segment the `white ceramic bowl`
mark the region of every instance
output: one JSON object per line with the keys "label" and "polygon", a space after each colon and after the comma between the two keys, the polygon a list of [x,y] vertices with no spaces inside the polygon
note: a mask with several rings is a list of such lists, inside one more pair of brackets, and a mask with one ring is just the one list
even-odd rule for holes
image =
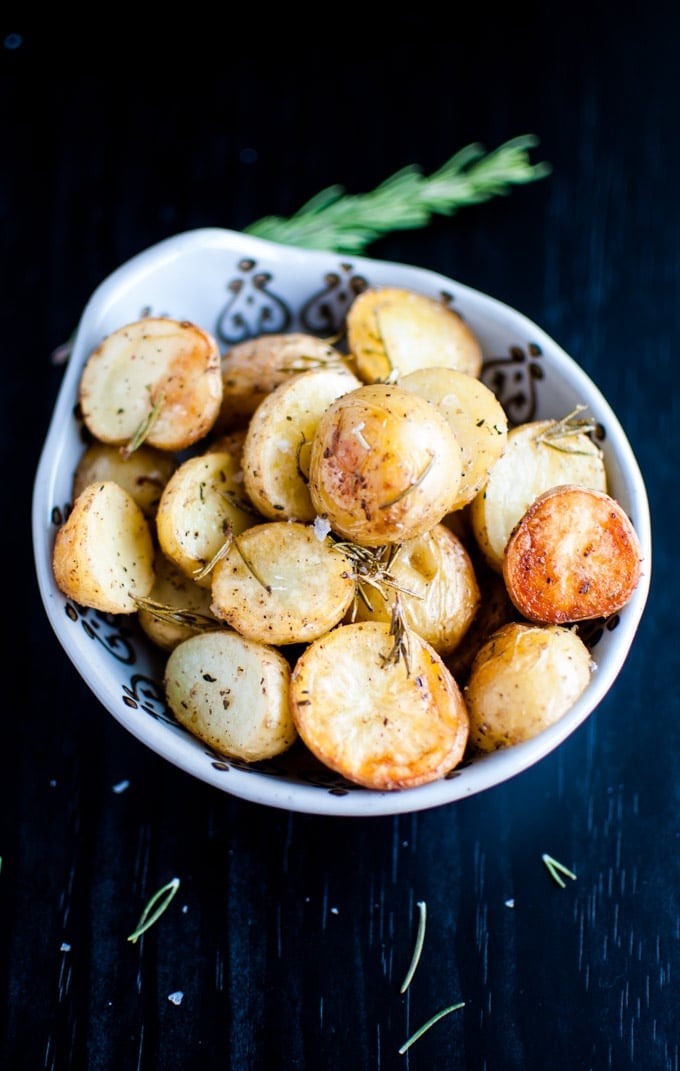
{"label": "white ceramic bowl", "polygon": [[[648,500],[638,465],[616,416],[601,393],[576,363],[537,325],[501,302],[429,270],[366,258],[290,248],[226,230],[209,228],[186,232],[155,245],[120,267],[97,288],[83,312],[37,471],[33,499],[33,537],[37,579],[48,618],[62,646],[100,703],[137,739],[184,771],[236,797],[291,811],[340,816],[386,815],[432,808],[468,797],[517,775],[551,752],[581,725],[613,685],[631,647],[648,596],[651,564],[651,539]],[[644,557],[643,575],[630,603],[600,631],[592,650],[597,668],[585,693],[560,721],[529,742],[476,759],[436,783],[398,792],[377,792],[348,784],[299,749],[294,756],[252,766],[219,757],[176,723],[165,704],[161,684],[165,656],[146,639],[134,620],[81,607],[64,597],[55,584],[50,563],[55,533],[70,504],[72,475],[84,447],[75,407],[80,374],[87,356],[109,332],[149,314],[192,320],[215,334],[223,349],[252,335],[297,330],[325,337],[335,335],[355,294],[369,284],[403,286],[435,296],[445,294],[465,317],[481,342],[485,359],[482,379],[495,390],[512,424],[532,419],[563,417],[581,402],[604,428],[603,446],[612,494],[628,512],[638,533]]]}

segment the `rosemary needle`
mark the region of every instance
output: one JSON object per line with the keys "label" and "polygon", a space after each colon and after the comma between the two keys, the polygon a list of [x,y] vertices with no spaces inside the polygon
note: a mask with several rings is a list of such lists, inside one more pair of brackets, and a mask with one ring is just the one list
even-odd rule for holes
{"label": "rosemary needle", "polygon": [[408,970],[400,989],[401,994],[405,993],[412,980],[419,962],[422,951],[424,941],[427,911],[426,904],[423,900],[416,903],[419,910],[419,921],[415,944],[411,962]]}
{"label": "rosemary needle", "polygon": [[445,1016],[464,1007],[464,1002],[460,1002],[449,1006],[439,1011],[423,1024],[398,1050],[399,1054],[403,1055],[411,1046],[417,1040],[437,1022]]}
{"label": "rosemary needle", "polygon": [[542,860],[551,876],[560,887],[564,888],[566,885],[561,875],[565,875],[571,879],[576,881],[576,875],[564,865],[546,853],[543,853]]}
{"label": "rosemary needle", "polygon": [[141,935],[153,925],[164,912],[179,888],[180,879],[175,877],[155,893],[148,902],[141,915],[136,928],[126,939],[134,944]]}

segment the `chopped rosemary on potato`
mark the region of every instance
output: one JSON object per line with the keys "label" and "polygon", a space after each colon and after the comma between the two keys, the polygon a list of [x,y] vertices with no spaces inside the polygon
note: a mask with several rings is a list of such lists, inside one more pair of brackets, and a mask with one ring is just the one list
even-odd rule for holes
{"label": "chopped rosemary on potato", "polygon": [[171,624],[175,624],[199,631],[208,631],[223,628],[223,624],[216,619],[192,610],[176,607],[153,600],[147,597],[133,596],[138,609],[146,612],[158,620]]}
{"label": "chopped rosemary on potato", "polygon": [[419,920],[414,949],[410,965],[400,989],[401,994],[405,993],[409,986],[412,980],[419,962],[422,951],[424,940],[427,915],[426,903],[420,900],[417,904],[419,911]]}
{"label": "chopped rosemary on potato", "polygon": [[560,445],[560,440],[580,433],[587,434],[598,432],[599,424],[593,417],[577,420],[576,415],[588,407],[584,404],[579,404],[562,419],[553,421],[550,427],[536,437],[536,443],[543,443],[552,448],[563,452],[587,455],[590,451],[582,451],[564,444]]}
{"label": "chopped rosemary on potato", "polygon": [[180,883],[180,879],[176,877],[159,889],[150,899],[141,914],[138,924],[132,933],[126,939],[134,944],[139,937],[151,927],[165,911],[178,890]]}
{"label": "chopped rosemary on potato", "polygon": [[147,438],[151,429],[158,418],[164,401],[164,394],[161,392],[157,400],[152,406],[151,410],[141,422],[130,442],[125,446],[121,447],[121,453],[126,459],[141,446]]}

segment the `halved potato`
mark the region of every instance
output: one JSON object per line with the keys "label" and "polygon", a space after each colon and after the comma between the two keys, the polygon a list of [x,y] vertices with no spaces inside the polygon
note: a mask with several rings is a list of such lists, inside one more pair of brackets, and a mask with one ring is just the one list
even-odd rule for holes
{"label": "halved potato", "polygon": [[632,523],[620,504],[606,493],[575,485],[563,485],[548,490],[530,506],[511,534],[504,554],[503,575],[509,595],[520,612],[530,621],[557,624],[610,616],[623,608],[633,595],[641,575],[641,548]]}
{"label": "halved potato", "polygon": [[242,459],[245,487],[251,500],[262,515],[271,520],[289,519],[303,522],[313,521],[315,514],[308,487],[311,444],[319,419],[333,401],[360,385],[360,381],[344,368],[320,368],[300,373],[276,387],[261,403],[251,418],[243,446]]}
{"label": "halved potato", "polygon": [[441,656],[451,653],[462,639],[476,614],[481,597],[472,561],[461,541],[444,524],[437,524],[429,531],[400,545],[397,553],[389,567],[389,581],[382,582],[380,576],[360,582],[362,597],[355,600],[354,620],[374,620],[391,623],[397,592],[405,622],[432,645]]}
{"label": "halved potato", "polygon": [[302,332],[263,334],[232,346],[221,358],[221,372],[223,387],[221,406],[215,427],[219,431],[246,424],[260,403],[280,384],[297,374],[316,368],[351,369],[349,359],[327,341]]}
{"label": "halved potato", "polygon": [[397,790],[418,786],[445,776],[462,760],[468,736],[468,714],[459,688],[434,649],[415,633],[408,633],[408,661],[393,658],[394,642],[389,625],[377,621],[341,625],[307,647],[294,666],[291,682],[291,708],[300,735],[315,757],[351,781],[376,790]]}
{"label": "halved potato", "polygon": [[135,595],[148,596],[154,582],[154,546],[149,522],[131,495],[114,481],[101,481],[86,486],[74,502],[68,517],[57,533],[53,553],[53,571],[57,585],[64,594],[78,603],[106,613],[131,614],[137,610]]}
{"label": "halved potato", "polygon": [[148,317],[120,328],[106,337],[87,359],[79,385],[79,400],[84,422],[93,436],[100,441],[131,447],[140,440],[151,446],[170,451],[181,451],[203,438],[212,427],[218,414],[222,395],[219,348],[215,339],[205,330],[192,323],[163,317]]}
{"label": "halved potato", "polygon": [[309,473],[309,490],[313,506],[318,516],[327,518],[334,532],[346,539],[368,546],[402,542],[422,534],[441,520],[456,500],[461,472],[461,450],[450,424],[438,409],[413,392],[396,385],[376,383],[363,385],[339,398],[329,406],[319,421],[312,443]]}
{"label": "halved potato", "polygon": [[177,461],[171,453],[143,444],[127,457],[119,447],[108,443],[93,442],[82,454],[75,471],[73,483],[73,498],[77,497],[89,483],[113,480],[130,493],[147,517],[154,519],[162,491],[177,466]]}
{"label": "halved potato", "polygon": [[569,429],[568,424],[555,420],[541,420],[516,426],[509,431],[505,451],[493,466],[485,486],[470,503],[470,520],[475,539],[488,564],[498,572],[502,572],[504,551],[512,530],[533,501],[546,490],[560,484],[573,483],[603,491],[607,491],[607,476],[602,452],[585,431]]}
{"label": "halved potato", "polygon": [[349,558],[334,546],[330,538],[320,538],[312,525],[280,521],[256,525],[243,532],[214,568],[212,580],[212,612],[248,638],[279,645],[307,642],[325,633],[341,621],[354,596],[355,584],[352,564]]}
{"label": "halved potato", "polygon": [[385,380],[394,373],[403,376],[417,369],[436,366],[454,368],[478,377],[482,364],[482,352],[478,339],[461,315],[444,302],[404,288],[384,286],[368,288],[355,298],[347,313],[346,326],[349,351],[355,360],[358,376],[367,383]]}
{"label": "halved potato", "polygon": [[589,650],[573,629],[557,625],[544,626],[512,621],[498,629],[481,648],[473,662],[464,694],[470,718],[470,746],[480,752],[489,752],[514,745],[532,738],[559,720],[575,703],[589,683],[593,667]]}
{"label": "halved potato", "polygon": [[457,497],[452,507],[453,511],[459,510],[473,499],[486,483],[492,469],[507,447],[508,421],[503,408],[493,392],[478,378],[453,368],[432,367],[417,370],[399,378],[398,382],[401,387],[413,391],[438,408],[450,423],[460,445],[462,458],[462,472]]}
{"label": "halved potato", "polygon": [[290,665],[280,652],[272,647],[249,640],[235,632],[225,631],[201,633],[180,643],[169,655],[164,672],[164,689],[168,704],[180,724],[210,747],[228,757],[254,762],[272,758],[286,751],[298,739],[289,701]]}
{"label": "halved potato", "polygon": [[170,651],[185,639],[208,628],[217,628],[221,626],[210,610],[211,594],[210,590],[194,582],[157,547],[154,564],[155,578],[154,584],[147,598],[139,602],[138,620],[143,630],[150,640],[163,650]]}
{"label": "halved potato", "polygon": [[157,511],[156,522],[158,540],[163,551],[188,577],[206,588],[211,588],[211,574],[204,571],[232,534],[238,534],[260,519],[245,493],[239,461],[231,454],[215,451],[187,458],[176,470],[163,491]]}

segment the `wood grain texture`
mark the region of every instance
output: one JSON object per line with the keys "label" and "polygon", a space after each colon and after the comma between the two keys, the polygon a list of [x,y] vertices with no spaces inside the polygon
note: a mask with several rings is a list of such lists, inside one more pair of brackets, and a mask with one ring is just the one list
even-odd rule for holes
{"label": "wood grain texture", "polygon": [[[454,1071],[677,1071],[680,1066],[680,727],[676,617],[677,468],[672,448],[678,426],[677,351],[680,334],[679,82],[675,64],[680,17],[637,5],[561,12],[545,2],[497,14],[470,13],[463,43],[412,11],[388,49],[367,16],[368,53],[345,24],[316,48],[260,62],[251,49],[253,24],[230,14],[228,46],[206,27],[184,27],[181,72],[144,50],[144,35],[109,40],[125,59],[111,94],[111,68],[92,61],[91,44],[66,33],[26,32],[0,42],[3,386],[0,395],[6,519],[2,543],[12,568],[10,639],[2,644],[6,696],[0,786],[0,1065],[12,1071],[177,1071],[192,1068],[244,1071],[413,1071],[445,1067]],[[35,583],[28,521],[32,480],[61,375],[49,354],[68,338],[90,293],[109,272],[141,249],[181,230],[207,225],[239,228],[268,213],[289,214],[330,182],[361,193],[407,163],[433,170],[464,144],[477,139],[489,147],[527,131],[540,135],[539,157],[553,163],[552,178],[418,231],[384,238],[370,253],[429,267],[491,293],[531,316],[585,367],[618,413],[647,481],[654,532],[653,578],[648,608],[628,661],[607,700],[559,750],[508,783],[462,803],[397,818],[335,820],[263,809],[200,784],[145,749],[103,711],[65,658],[44,615]],[[134,945],[127,940],[148,897],[175,876],[181,888],[161,920]],[[399,994],[416,939],[419,900],[428,906],[422,957],[406,994]],[[459,1001],[464,1007],[439,1021],[401,1056],[398,1048],[435,1012]],[[279,15],[258,25],[258,38],[286,40],[293,27]],[[546,851],[577,874],[560,889],[541,862]]]}

